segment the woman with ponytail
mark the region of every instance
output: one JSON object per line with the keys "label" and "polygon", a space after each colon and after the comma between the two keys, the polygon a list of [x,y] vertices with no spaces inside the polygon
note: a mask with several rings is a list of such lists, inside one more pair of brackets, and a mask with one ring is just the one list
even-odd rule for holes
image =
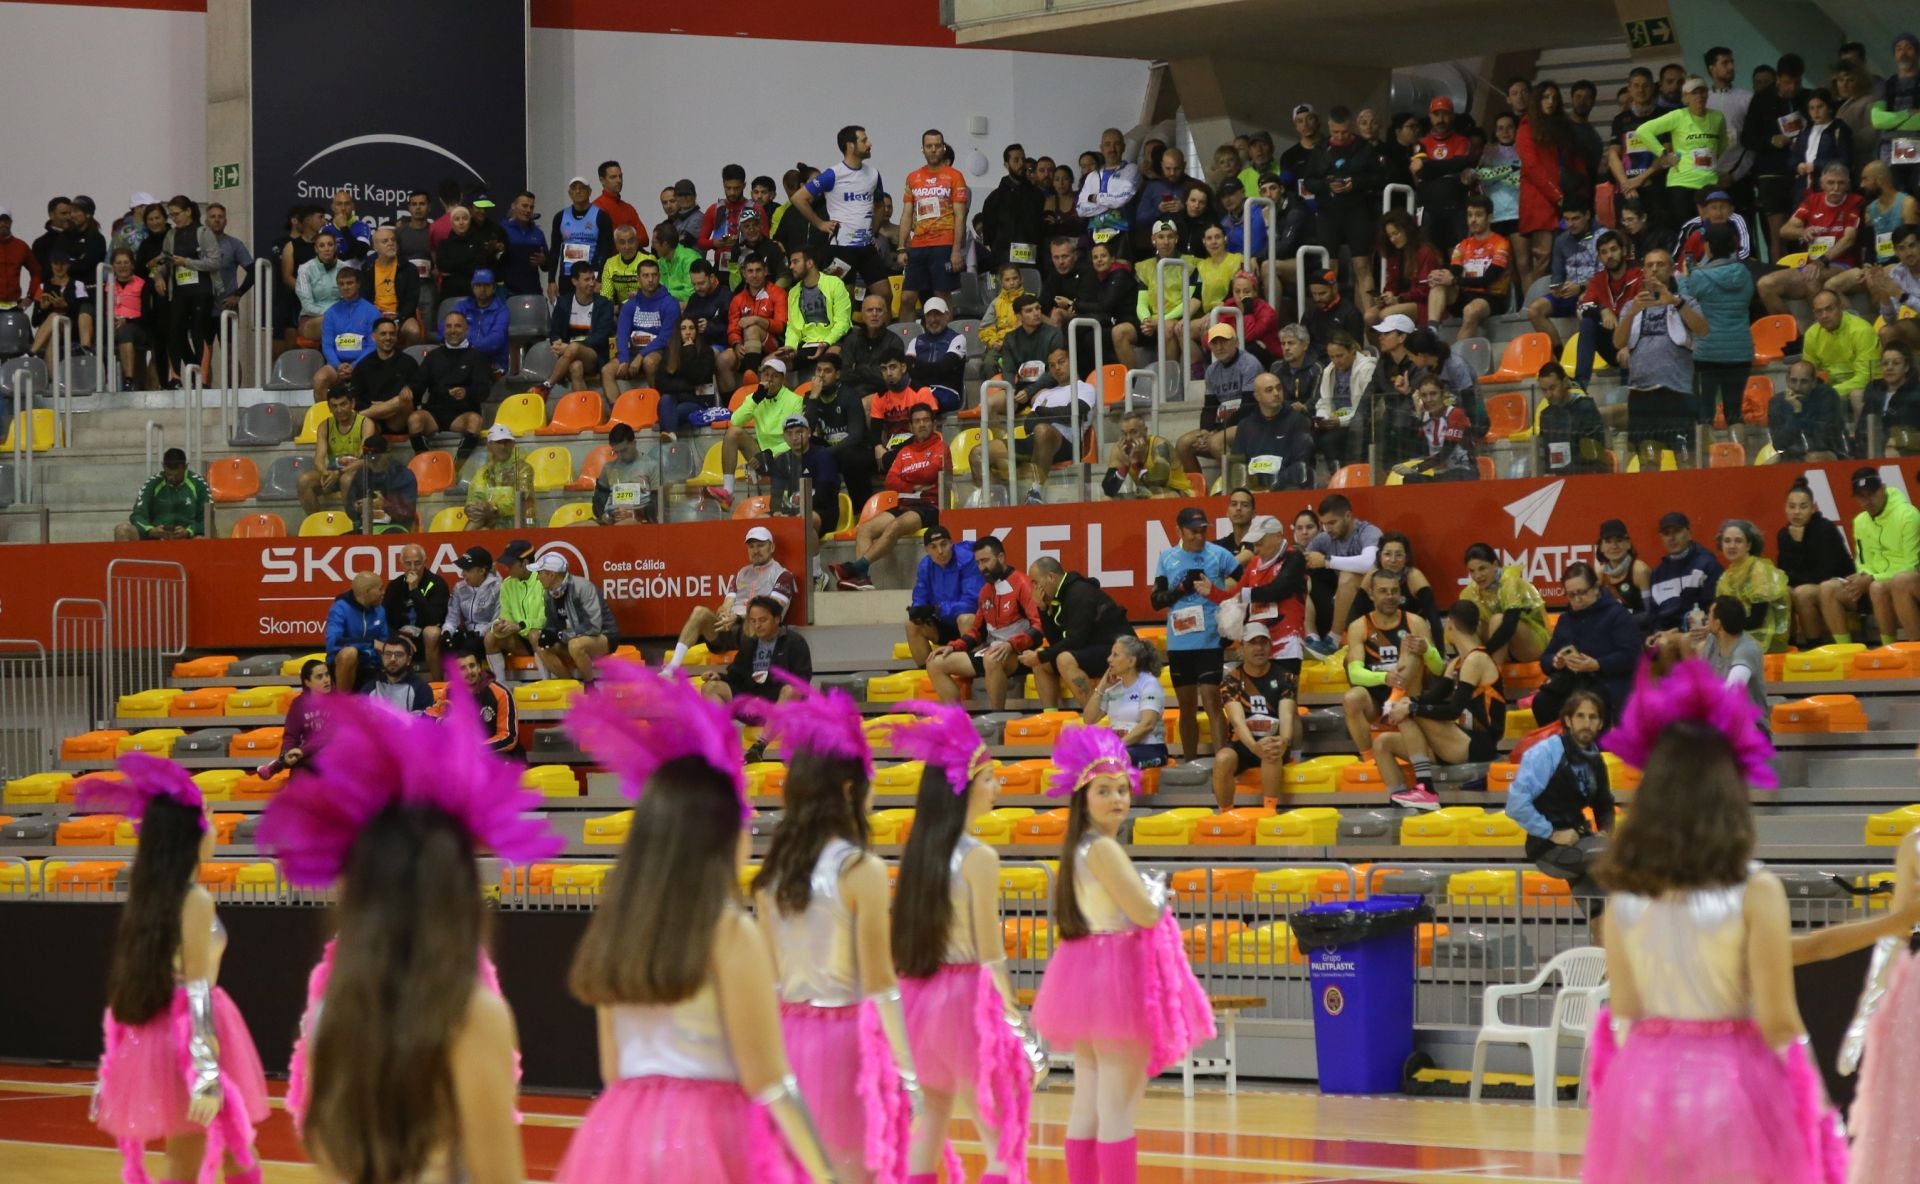
{"label": "woman with ponytail", "polygon": [[1067,828],[1055,888],[1055,946],[1034,1004],[1033,1023],[1050,1046],[1074,1050],[1074,1094],[1064,1137],[1069,1184],[1134,1184],[1137,1168],[1135,1112],[1151,1079],[1215,1033],[1210,1006],[1187,961],[1172,913],[1164,873],[1139,873],[1118,840],[1140,778],[1117,734],[1104,728],[1075,726],[1063,729],[1055,748],[1048,796],[1071,795]]}
{"label": "woman with ponytail", "polygon": [[965,710],[949,705],[916,702],[905,707],[922,718],[893,729],[894,752],[924,762],[913,829],[902,855],[892,923],[892,948],[901,983],[906,1022],[924,1101],[909,1152],[907,1184],[933,1184],[944,1153],[949,1184],[963,1184],[964,1173],[946,1138],[956,1101],[965,1101],[977,1119],[986,1163],[979,1184],[1024,1184],[1028,1116],[1036,1075],[1044,1071],[1045,1056],[1026,1032],[1006,970],[998,904],[999,854],[969,833],[970,824],[992,808],[998,783],[990,758]]}
{"label": "woman with ponytail", "polygon": [[253,1148],[255,1129],[269,1114],[265,1079],[250,1035],[233,1001],[215,985],[227,941],[209,893],[195,881],[199,865],[212,856],[216,842],[199,787],[180,766],[160,758],[132,752],[118,762],[123,780],[92,777],[81,780],[75,798],[77,809],[120,813],[138,819],[138,843],[112,956],[94,1122],[118,1142],[125,1184],[147,1184],[145,1144],[163,1139],[167,1173],[160,1184],[210,1184],[223,1178],[230,1184],[260,1184],[261,1170]]}

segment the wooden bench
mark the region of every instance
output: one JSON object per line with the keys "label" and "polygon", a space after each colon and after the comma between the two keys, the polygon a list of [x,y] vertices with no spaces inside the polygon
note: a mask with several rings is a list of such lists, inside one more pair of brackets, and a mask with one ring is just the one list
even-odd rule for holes
{"label": "wooden bench", "polygon": [[[1220,1075],[1225,1078],[1227,1093],[1232,1096],[1237,1094],[1237,1011],[1260,1009],[1270,1005],[1270,1000],[1258,995],[1222,994],[1208,996],[1208,1002],[1216,1017],[1219,1036],[1223,1045],[1223,1055],[1219,1057],[1197,1057],[1189,1054],[1181,1064],[1183,1097],[1192,1098],[1194,1091],[1194,1077],[1201,1075]],[[1016,1000],[1020,1006],[1030,1009],[1037,993],[1034,988],[1021,988],[1016,991]],[[1071,1052],[1055,1053],[1056,1058],[1070,1065]]]}

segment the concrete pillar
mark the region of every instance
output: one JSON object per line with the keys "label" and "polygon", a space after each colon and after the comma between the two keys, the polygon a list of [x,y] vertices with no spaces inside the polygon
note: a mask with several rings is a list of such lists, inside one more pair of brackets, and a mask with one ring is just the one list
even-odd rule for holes
{"label": "concrete pillar", "polygon": [[[205,194],[227,208],[229,233],[256,251],[272,236],[253,223],[253,195],[251,63],[251,0],[207,0],[206,43],[206,157],[200,168]],[[261,386],[266,376],[250,373],[254,338],[252,327],[261,295],[251,292],[241,307],[239,348],[243,385]],[[217,165],[239,164],[238,187],[215,189],[213,172]],[[209,374],[208,386],[215,386],[217,378]]]}
{"label": "concrete pillar", "polygon": [[1387,67],[1355,66],[1291,67],[1276,74],[1270,61],[1214,55],[1170,62],[1171,76],[1203,163],[1218,145],[1230,142],[1239,131],[1270,130],[1279,146],[1294,140],[1290,110],[1300,102],[1312,103],[1322,116],[1331,105],[1344,105],[1356,110],[1369,105],[1385,111],[1392,71]]}

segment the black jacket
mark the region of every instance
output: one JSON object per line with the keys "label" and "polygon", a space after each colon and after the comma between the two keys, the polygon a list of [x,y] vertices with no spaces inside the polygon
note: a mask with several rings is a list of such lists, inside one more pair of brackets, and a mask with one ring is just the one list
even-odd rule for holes
{"label": "black jacket", "polygon": [[395,633],[409,625],[421,628],[443,625],[447,613],[449,589],[441,577],[429,571],[423,574],[418,586],[410,589],[404,574],[390,581],[385,591],[384,606],[390,632]]}
{"label": "black jacket", "polygon": [[883,327],[877,336],[869,336],[864,325],[857,322],[839,342],[836,348],[841,360],[842,385],[860,394],[875,393],[885,388],[880,372],[881,364],[890,357],[905,358],[905,350],[900,338],[890,330]]}
{"label": "black jacket", "polygon": [[1045,192],[1022,178],[1004,174],[1001,181],[987,197],[981,209],[986,238],[996,262],[1006,262],[1009,245],[1016,242],[1032,244],[1036,252],[1035,261],[1045,258]]}
{"label": "black jacket", "polygon": [[[480,412],[490,393],[493,382],[492,366],[486,355],[474,348],[451,349],[443,346],[429,351],[420,362],[421,379],[425,388],[425,396],[418,403],[440,420],[440,412],[450,413],[448,421],[438,423],[446,431],[452,417],[469,412]],[[464,400],[457,400],[449,393],[456,388],[465,390]]]}
{"label": "black jacket", "polygon": [[612,339],[615,327],[616,311],[610,300],[603,296],[595,294],[590,327],[583,335],[572,329],[570,321],[574,295],[570,292],[562,292],[559,299],[554,302],[550,319],[549,340],[554,343],[582,342],[594,350],[603,363],[612,357]]}
{"label": "black jacket", "polygon": [[[1379,194],[1384,181],[1384,171],[1377,148],[1356,136],[1348,144],[1337,146],[1326,140],[1315,148],[1305,171],[1304,187],[1314,198],[1321,213],[1335,213],[1353,210],[1378,211]],[[1337,180],[1351,181],[1351,187],[1341,194],[1333,192],[1330,185]]]}
{"label": "black jacket", "polygon": [[1039,652],[1041,662],[1051,663],[1060,651],[1083,649],[1096,646],[1108,647],[1118,637],[1135,635],[1124,608],[1102,589],[1098,581],[1069,570],[1065,575],[1052,600],[1040,613],[1045,642]]}
{"label": "black jacket", "polygon": [[1817,512],[1805,527],[1803,539],[1795,541],[1788,526],[1782,526],[1776,536],[1777,564],[1785,575],[1789,586],[1817,585],[1831,579],[1844,578],[1855,573],[1856,563],[1845,537],[1834,523]]}
{"label": "black jacket", "polygon": [[1774,136],[1782,134],[1778,121],[1790,112],[1797,113],[1804,123],[1809,92],[1803,89],[1791,99],[1782,97],[1776,90],[1755,94],[1750,104],[1740,137],[1741,143],[1753,156],[1752,176],[1792,176],[1798,160],[1792,156],[1794,142],[1791,136],[1783,146],[1775,147],[1772,142]]}
{"label": "black jacket", "polygon": [[1074,315],[1096,318],[1110,330],[1115,324],[1137,324],[1139,282],[1130,265],[1117,261],[1104,276],[1094,273],[1091,284],[1084,292],[1075,298]]}
{"label": "black jacket", "polygon": [[1038,295],[1044,313],[1050,318],[1056,307],[1056,299],[1063,298],[1076,303],[1076,316],[1078,302],[1090,299],[1095,293],[1098,283],[1090,264],[1083,258],[1077,261],[1073,270],[1063,275],[1053,265],[1050,259],[1042,271],[1042,282]]}
{"label": "black jacket", "polygon": [[1819,383],[1801,401],[1797,412],[1783,390],[1770,400],[1768,420],[1770,441],[1778,453],[1789,459],[1803,459],[1808,452],[1827,451],[1843,458],[1850,454],[1849,443],[1844,425],[1845,406],[1830,385]]}
{"label": "black jacket", "polygon": [[1572,395],[1558,407],[1549,403],[1541,410],[1540,431],[1546,454],[1546,471],[1555,474],[1594,473],[1609,471],[1606,459],[1606,431],[1601,415],[1590,397]]}
{"label": "black jacket", "polygon": [[[758,644],[757,639],[743,635],[735,654],[723,677],[735,694],[776,701],[784,684],[770,675],[765,682],[756,682],[753,677],[755,657]],[[771,663],[773,668],[781,670],[804,682],[811,680],[812,672],[810,648],[803,637],[793,629],[782,627],[774,639]]]}
{"label": "black jacket", "polygon": [[817,389],[809,392],[804,404],[807,417],[812,426],[815,439],[836,450],[844,447],[863,452],[867,451],[867,415],[861,396],[839,382],[830,390]]}

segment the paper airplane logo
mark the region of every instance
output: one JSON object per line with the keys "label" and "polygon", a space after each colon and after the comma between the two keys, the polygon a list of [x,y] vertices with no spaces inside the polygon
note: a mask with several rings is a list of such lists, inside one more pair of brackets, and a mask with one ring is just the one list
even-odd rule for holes
{"label": "paper airplane logo", "polygon": [[1514,537],[1519,537],[1523,529],[1538,535],[1543,535],[1553,513],[1565,483],[1563,479],[1503,507],[1514,520]]}

